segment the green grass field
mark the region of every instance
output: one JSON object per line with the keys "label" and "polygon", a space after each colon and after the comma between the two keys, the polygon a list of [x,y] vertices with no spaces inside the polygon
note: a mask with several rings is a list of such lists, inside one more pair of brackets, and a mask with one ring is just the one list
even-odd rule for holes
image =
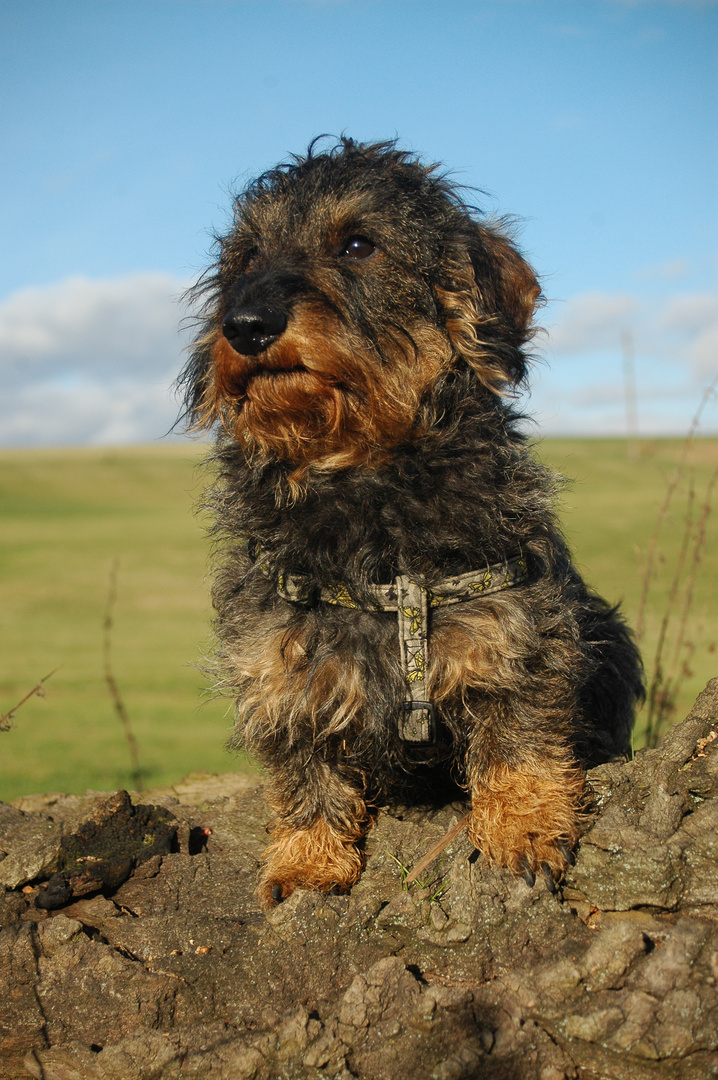
{"label": "green grass field", "polygon": [[[10,731],[0,732],[0,799],[43,790],[111,789],[132,783],[128,749],[103,677],[103,628],[112,563],[119,560],[112,640],[114,673],[136,734],[146,786],[172,782],[190,771],[247,768],[248,762],[223,750],[232,723],[228,703],[209,699],[199,664],[209,638],[210,610],[206,577],[208,542],[191,507],[202,488],[201,445],[188,444],[114,449],[10,450],[0,454],[0,713],[6,712],[42,677],[59,664],[63,665],[46,685],[46,698],[33,697],[17,712]],[[677,440],[643,441],[638,461],[630,462],[624,440],[545,440],[538,449],[545,460],[573,480],[563,499],[563,524],[586,580],[612,601],[622,600],[629,620],[635,621],[646,554],[660,505],[683,444]],[[718,439],[696,440],[690,462],[661,530],[659,570],[650,592],[643,649],[649,669],[683,532],[690,483],[694,485],[697,515],[710,477],[718,467]],[[704,553],[684,653],[693,652],[676,711],[681,719],[706,680],[718,671],[715,643],[718,637],[715,563]],[[716,537],[709,531],[706,553]]]}

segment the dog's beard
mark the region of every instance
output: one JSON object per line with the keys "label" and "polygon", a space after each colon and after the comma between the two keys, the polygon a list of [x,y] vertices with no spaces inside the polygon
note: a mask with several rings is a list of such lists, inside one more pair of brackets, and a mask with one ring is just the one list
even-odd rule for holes
{"label": "dog's beard", "polygon": [[286,460],[296,466],[292,476],[298,483],[308,470],[329,471],[357,465],[379,466],[399,443],[411,437],[415,429],[420,395],[448,361],[450,349],[445,339],[434,335],[420,347],[409,337],[410,347],[394,338],[386,340],[380,356],[349,331],[331,311],[307,305],[294,312],[290,325],[281,338],[257,358],[239,355],[220,337],[213,348],[218,412],[253,458]]}
{"label": "dog's beard", "polygon": [[324,468],[340,468],[353,463],[360,444],[366,442],[363,415],[364,389],[354,382],[351,389],[335,381],[325,372],[296,369],[290,372],[259,374],[249,381],[245,399],[235,421],[235,432],[238,438],[259,451],[263,456],[274,455],[296,464],[324,462]]}

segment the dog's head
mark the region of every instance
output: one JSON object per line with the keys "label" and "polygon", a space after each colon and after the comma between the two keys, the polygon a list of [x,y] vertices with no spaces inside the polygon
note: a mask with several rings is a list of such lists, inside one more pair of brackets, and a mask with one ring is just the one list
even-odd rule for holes
{"label": "dog's head", "polygon": [[310,152],[261,176],[236,199],[233,228],[219,243],[218,263],[197,290],[206,294],[204,324],[183,377],[189,415],[196,427],[208,427],[218,420],[246,449],[264,459],[278,457],[294,464],[296,472],[379,463],[399,444],[422,434],[419,404],[443,372],[463,361],[487,390],[500,395],[525,377],[524,347],[540,290],[534,274],[501,227],[480,222],[435,166],[426,166],[393,144],[363,145],[344,139],[328,153]]}

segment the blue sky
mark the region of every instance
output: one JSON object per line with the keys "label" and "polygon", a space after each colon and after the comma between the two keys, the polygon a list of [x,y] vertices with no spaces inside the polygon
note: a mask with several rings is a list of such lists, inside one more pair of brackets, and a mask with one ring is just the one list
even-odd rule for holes
{"label": "blue sky", "polygon": [[[146,441],[162,435],[176,411],[168,388],[182,361],[177,298],[206,263],[212,230],[226,225],[231,190],[324,132],[368,139],[395,137],[427,159],[442,161],[458,181],[483,190],[477,201],[490,213],[512,213],[522,218],[521,245],[541,275],[548,303],[532,395],[525,405],[546,433],[623,434],[625,422],[621,335],[630,332],[635,352],[639,429],[645,434],[684,433],[707,385],[718,373],[718,7],[717,3],[603,0],[106,0],[56,2],[0,2],[0,362],[5,390],[0,406],[0,443],[11,444]],[[705,410],[703,431],[718,431],[718,405]]]}

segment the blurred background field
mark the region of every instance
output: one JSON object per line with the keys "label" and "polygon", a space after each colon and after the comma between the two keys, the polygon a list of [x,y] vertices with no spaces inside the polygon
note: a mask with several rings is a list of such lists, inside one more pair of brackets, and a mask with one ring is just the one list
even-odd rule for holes
{"label": "blurred background field", "polygon": [[[194,770],[252,768],[251,761],[223,749],[232,723],[229,702],[212,700],[199,665],[210,638],[208,542],[193,506],[205,483],[202,444],[178,443],[149,447],[7,450],[0,453],[0,713],[5,713],[52,668],[62,665],[46,684],[46,696],[29,698],[0,737],[0,799],[38,791],[108,789],[132,785],[128,747],[104,679],[103,627],[113,562],[119,559],[112,634],[113,671],[137,739],[145,785],[165,785]],[[664,495],[685,443],[679,439],[642,440],[632,461],[623,439],[546,439],[538,448],[544,459],[572,480],[563,497],[563,524],[586,581],[613,602],[620,601],[631,624],[636,622],[646,557]],[[649,675],[681,543],[691,488],[696,525],[704,509],[709,482],[718,467],[718,438],[696,439],[659,534],[655,574],[648,597],[642,646]],[[677,662],[685,670],[674,715],[681,720],[707,679],[718,673],[718,598],[716,594],[715,525],[710,518],[694,590],[694,601]],[[636,746],[641,746],[646,719],[639,715]],[[671,664],[673,643],[664,655]]]}
{"label": "blurred background field", "polygon": [[206,701],[206,681],[198,669],[209,634],[210,609],[206,573],[208,545],[192,506],[203,484],[198,464],[207,449],[190,443],[148,447],[12,450],[0,453],[0,636],[0,712],[4,712],[57,664],[63,665],[48,682],[46,699],[31,698],[18,713],[11,732],[0,734],[0,798],[41,790],[111,789],[132,783],[127,746],[104,679],[103,626],[113,560],[119,560],[112,640],[113,670],[137,739],[146,783],[163,783],[195,769],[226,770],[237,764],[223,749],[231,725],[226,703]]}

